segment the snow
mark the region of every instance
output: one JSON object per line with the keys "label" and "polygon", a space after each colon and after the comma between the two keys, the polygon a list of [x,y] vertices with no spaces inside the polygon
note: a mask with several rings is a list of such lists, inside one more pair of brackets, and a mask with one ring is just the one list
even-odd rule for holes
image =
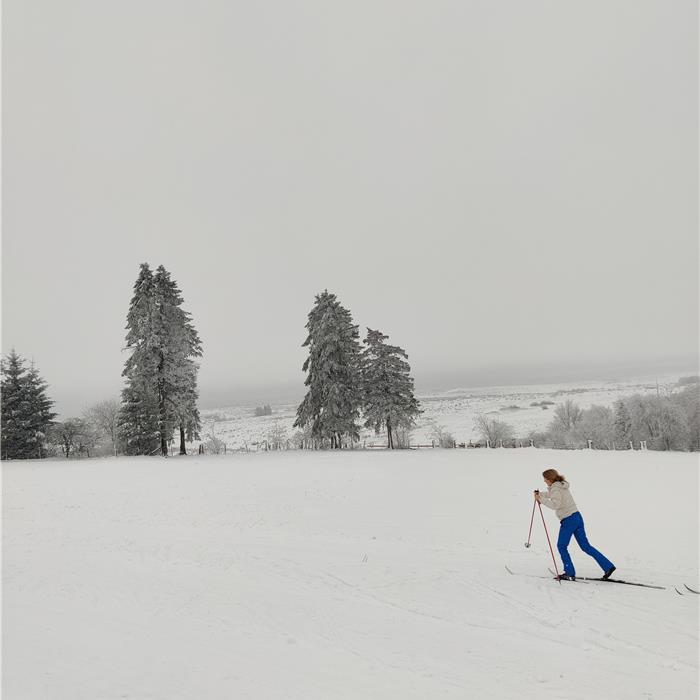
{"label": "snow", "polygon": [[[255,698],[279,699],[388,698],[593,698],[687,700],[698,696],[698,598],[694,594],[677,595],[673,586],[698,586],[698,459],[695,453],[495,450],[284,452],[195,457],[137,458],[3,463],[4,700]],[[565,474],[586,521],[590,541],[617,564],[619,577],[667,586],[665,591],[602,583],[557,583],[544,577],[552,564],[540,520],[535,522],[532,549],[524,548],[532,507],[531,490],[541,485],[541,470],[554,465]],[[573,558],[580,575],[598,575],[597,565],[572,543]],[[545,512],[550,535],[556,536],[555,516]],[[524,575],[507,574],[505,565]]]}
{"label": "snow", "polygon": [[[679,388],[677,384],[680,374],[655,377],[640,377],[627,380],[578,381],[561,384],[543,384],[470,388],[462,388],[420,395],[419,399],[423,412],[412,435],[412,444],[430,444],[434,424],[443,425],[460,443],[481,438],[474,426],[474,420],[478,414],[485,414],[510,424],[519,438],[525,438],[531,431],[543,431],[553,418],[553,410],[557,404],[570,399],[584,409],[596,404],[611,407],[617,399],[639,393],[646,394],[660,392],[664,395]],[[229,449],[256,448],[255,443],[262,443],[276,424],[285,431],[289,439],[295,432],[293,425],[301,395],[297,403],[277,403],[265,401],[272,404],[273,416],[254,417],[255,404],[249,404],[202,410],[203,439],[213,430],[227,445]],[[386,445],[386,435],[376,436],[372,430],[363,430],[362,441],[368,445]],[[553,402],[546,410],[531,404],[543,401]]]}

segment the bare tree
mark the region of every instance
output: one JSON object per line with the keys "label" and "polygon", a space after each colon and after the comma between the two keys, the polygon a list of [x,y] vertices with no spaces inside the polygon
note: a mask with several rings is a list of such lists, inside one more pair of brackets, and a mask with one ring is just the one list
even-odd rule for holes
{"label": "bare tree", "polygon": [[432,441],[442,448],[451,448],[455,447],[456,442],[452,434],[442,425],[440,425],[433,421],[431,424],[431,428],[430,437]]}
{"label": "bare tree", "polygon": [[291,439],[297,449],[315,449],[317,446],[317,440],[314,438],[311,424],[307,424],[304,428],[294,432]]}
{"label": "bare tree", "polygon": [[398,449],[406,449],[410,447],[410,443],[412,432],[411,426],[401,425],[394,429],[394,446]]}
{"label": "bare tree", "polygon": [[582,417],[575,430],[581,437],[583,442],[586,443],[590,440],[594,447],[600,449],[613,449],[615,437],[615,416],[613,410],[608,407],[598,405],[594,405],[583,412]]}
{"label": "bare tree", "polygon": [[669,450],[682,450],[687,449],[691,441],[691,431],[680,407],[667,398],[662,398],[657,401],[656,414],[658,425],[659,438],[657,442],[658,449]]}
{"label": "bare tree", "polygon": [[52,428],[50,434],[50,438],[53,443],[60,446],[66,457],[70,458],[71,452],[79,454],[85,452],[89,458],[90,450],[94,447],[96,440],[96,436],[90,425],[80,418],[72,418],[64,422],[55,424]]}
{"label": "bare tree", "polygon": [[562,404],[558,404],[554,412],[554,420],[560,423],[560,427],[565,431],[568,431],[575,427],[581,421],[583,413],[581,408],[571,400],[569,399]]}
{"label": "bare tree", "polygon": [[514,439],[514,432],[512,426],[495,418],[490,418],[482,414],[478,414],[474,420],[474,427],[478,432],[481,438],[492,446],[498,446],[502,441]]}
{"label": "bare tree", "polygon": [[86,409],[83,416],[84,420],[94,428],[99,433],[108,438],[111,443],[113,454],[116,456],[118,452],[118,418],[120,407],[119,401],[114,399],[109,399],[98,403]]}
{"label": "bare tree", "polygon": [[266,433],[265,438],[268,444],[269,449],[274,450],[282,450],[287,440],[287,432],[285,427],[281,425],[279,420],[275,420],[274,424]]}
{"label": "bare tree", "polygon": [[215,423],[213,420],[210,425],[209,432],[206,437],[208,437],[203,444],[206,451],[211,454],[220,454],[224,452],[226,447],[224,441],[217,437],[215,431]]}

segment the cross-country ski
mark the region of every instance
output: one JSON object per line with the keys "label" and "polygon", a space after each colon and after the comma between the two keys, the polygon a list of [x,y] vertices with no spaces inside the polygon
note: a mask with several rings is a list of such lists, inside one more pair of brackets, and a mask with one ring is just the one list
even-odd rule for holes
{"label": "cross-country ski", "polygon": [[[589,582],[593,582],[614,583],[656,589],[665,590],[665,587],[651,584],[641,583],[609,578],[577,576],[569,579],[560,579],[563,580],[570,580],[574,582],[580,581]],[[550,568],[549,570],[555,580],[557,580],[557,575]]]}

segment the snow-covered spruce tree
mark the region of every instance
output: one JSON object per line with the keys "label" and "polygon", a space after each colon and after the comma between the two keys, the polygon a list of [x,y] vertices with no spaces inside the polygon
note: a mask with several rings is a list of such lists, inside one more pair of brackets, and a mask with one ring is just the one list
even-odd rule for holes
{"label": "snow-covered spruce tree", "polygon": [[186,455],[186,441],[190,442],[195,439],[200,439],[200,432],[202,427],[200,415],[197,405],[198,396],[197,381],[197,372],[198,368],[194,361],[187,359],[185,362],[187,370],[187,381],[182,390],[177,393],[173,400],[175,405],[176,423],[179,429],[180,437],[180,455]]}
{"label": "snow-covered spruce tree", "polygon": [[614,404],[614,439],[617,445],[626,450],[633,437],[631,416],[630,415],[624,399],[618,399]]}
{"label": "snow-covered spruce tree", "polygon": [[361,357],[361,368],[363,395],[363,414],[366,427],[373,428],[377,434],[386,427],[389,449],[395,449],[394,433],[397,428],[411,428],[421,411],[417,400],[414,395],[414,386],[406,353],[402,348],[384,343],[389,338],[379,331],[368,328]]}
{"label": "snow-covered spruce tree", "polygon": [[190,358],[202,356],[202,343],[192,322],[190,314],[181,308],[183,301],[180,290],[162,265],[157,270],[154,279],[156,294],[156,336],[160,342],[158,348],[158,387],[161,445],[162,455],[167,456],[168,449],[167,444],[172,436],[174,427],[179,427],[181,436],[180,453],[185,454],[183,435],[187,433],[194,437],[201,427],[196,401],[198,397],[197,386],[198,365]]}
{"label": "snow-covered spruce tree", "polygon": [[28,390],[31,409],[31,425],[33,433],[34,451],[37,457],[46,458],[46,445],[48,441],[48,432],[57,414],[52,411],[54,403],[47,395],[48,384],[43,379],[32,361],[27,376]]}
{"label": "snow-covered spruce tree", "polygon": [[140,269],[139,275],[134,285],[134,290],[127,317],[126,349],[130,351],[122,373],[126,381],[126,385],[122,392],[122,404],[119,417],[119,431],[127,455],[145,455],[154,454],[160,447],[159,419],[157,389],[155,380],[158,362],[157,346],[154,328],[155,300],[154,278],[148,264],[144,263]]}
{"label": "snow-covered spruce tree", "polygon": [[309,333],[302,347],[309,347],[309,355],[303,366],[303,371],[308,372],[304,383],[308,388],[307,394],[297,410],[297,416],[294,426],[303,429],[310,424],[312,438],[316,446],[328,445],[332,448],[341,448],[344,435],[352,441],[360,438],[357,424],[362,398],[359,359],[360,348],[358,326],[353,324],[350,312],[339,303],[335,295],[326,291],[316,296],[315,304],[308,316],[307,329]]}
{"label": "snow-covered spruce tree", "polygon": [[160,437],[158,417],[158,400],[151,374],[145,371],[141,367],[135,366],[126,377],[126,385],[122,392],[122,403],[119,418],[119,437],[124,446],[124,454],[129,455],[151,455],[160,450]]}
{"label": "snow-covered spruce tree", "polygon": [[47,441],[47,433],[56,415],[52,410],[53,401],[49,399],[46,393],[48,386],[33,365],[28,371],[25,367],[25,362],[13,349],[10,354],[2,360],[1,367],[2,380],[0,388],[2,429],[0,449],[2,459],[41,458],[46,456],[45,445]]}
{"label": "snow-covered spruce tree", "polygon": [[127,348],[132,351],[126,362],[123,374],[127,380],[127,386],[123,392],[122,433],[126,440],[128,454],[152,454],[159,449],[165,457],[168,452],[168,444],[176,427],[181,427],[181,453],[184,446],[182,439],[185,434],[195,435],[200,428],[199,413],[196,405],[197,395],[196,382],[197,366],[191,358],[201,356],[203,347],[189,315],[181,307],[183,301],[179,288],[162,265],[153,276],[147,264],[143,264],[134,289],[134,295],[127,318]]}

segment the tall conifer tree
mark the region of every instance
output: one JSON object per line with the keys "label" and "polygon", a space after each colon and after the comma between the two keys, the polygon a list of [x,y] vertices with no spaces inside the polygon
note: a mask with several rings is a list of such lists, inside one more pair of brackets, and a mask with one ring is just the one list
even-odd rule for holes
{"label": "tall conifer tree", "polygon": [[419,404],[414,395],[414,386],[406,353],[401,347],[385,344],[388,337],[379,331],[368,329],[367,337],[364,341],[365,347],[362,352],[361,360],[363,395],[363,411],[366,427],[373,428],[377,434],[386,427],[389,448],[395,448],[395,429],[402,427],[409,428],[414,425],[415,419],[420,413]]}
{"label": "tall conifer tree", "polygon": [[[181,427],[181,438],[188,426],[191,433],[199,431],[199,414],[196,405],[197,392],[196,385],[197,365],[189,358],[202,356],[202,343],[192,323],[191,315],[181,308],[183,301],[180,290],[162,265],[157,270],[154,279],[157,307],[155,330],[158,341],[158,390],[162,453],[167,456],[167,443],[171,436],[175,427]],[[181,440],[181,454],[185,445]]]}
{"label": "tall conifer tree", "polygon": [[158,399],[154,380],[158,361],[154,333],[155,293],[153,275],[148,264],[144,262],[141,267],[134,289],[127,317],[126,349],[130,351],[122,373],[126,380],[126,385],[122,392],[122,406],[119,419],[120,432],[125,445],[125,452],[129,455],[153,454],[160,448],[159,429]]}
{"label": "tall conifer tree", "polygon": [[[143,264],[134,288],[134,293],[127,318],[127,347],[132,352],[125,364],[124,375],[127,379],[127,386],[123,392],[122,431],[127,441],[127,452],[134,454],[151,454],[159,450],[167,456],[169,442],[176,427],[181,427],[181,438],[185,435],[196,436],[200,426],[199,413],[196,405],[197,395],[196,380],[197,366],[191,358],[201,356],[203,347],[189,315],[181,307],[183,300],[179,289],[163,266],[158,267],[154,276],[147,264]],[[184,453],[184,443],[181,439],[181,453]]]}
{"label": "tall conifer tree", "polygon": [[311,435],[318,445],[328,444],[333,448],[341,448],[343,435],[352,440],[359,438],[357,422],[361,400],[361,391],[359,369],[359,337],[358,326],[353,324],[350,312],[339,303],[335,295],[326,291],[316,296],[316,302],[309,314],[306,326],[309,333],[302,347],[309,347],[309,355],[303,366],[303,371],[307,372],[305,384],[308,388],[307,394],[297,410],[297,416],[294,426],[304,429],[307,425],[311,426]]}

